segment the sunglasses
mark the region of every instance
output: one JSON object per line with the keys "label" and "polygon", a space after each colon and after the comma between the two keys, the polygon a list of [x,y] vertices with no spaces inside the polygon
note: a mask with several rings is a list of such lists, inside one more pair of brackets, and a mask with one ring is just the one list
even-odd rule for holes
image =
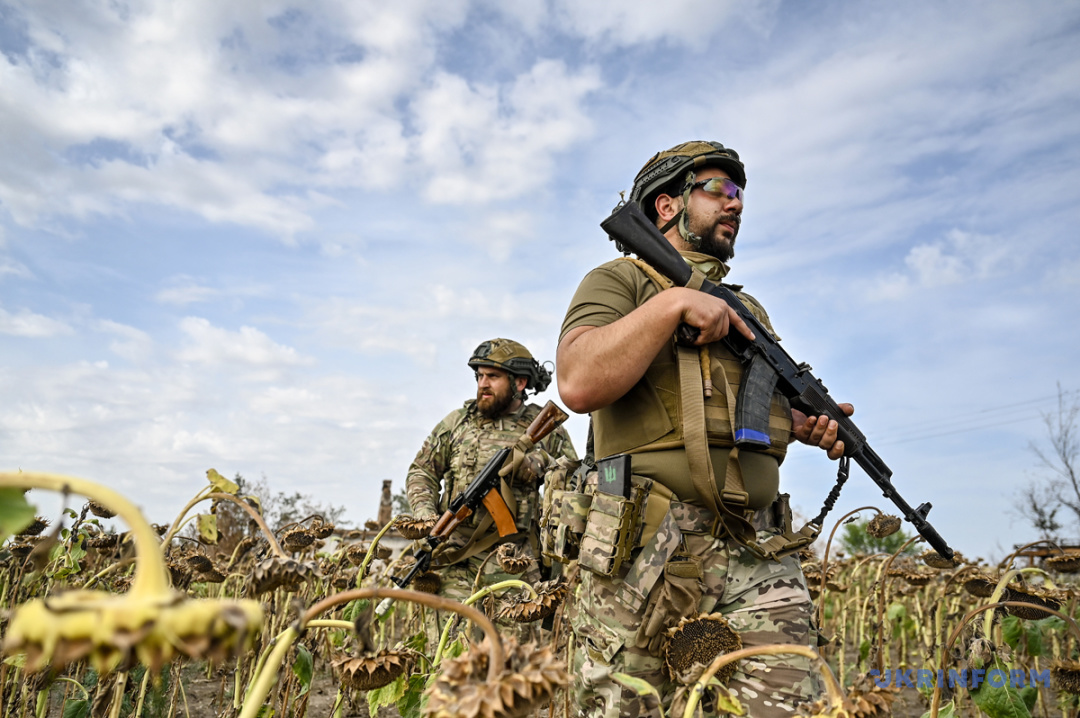
{"label": "sunglasses", "polygon": [[714,196],[724,196],[730,199],[737,199],[741,202],[744,197],[744,191],[731,179],[724,177],[716,177],[694,182],[691,186],[692,189],[700,188],[706,192]]}

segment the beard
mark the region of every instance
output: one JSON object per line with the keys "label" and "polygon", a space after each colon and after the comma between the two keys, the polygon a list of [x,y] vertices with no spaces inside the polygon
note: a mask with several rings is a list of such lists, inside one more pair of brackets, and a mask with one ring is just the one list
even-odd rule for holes
{"label": "beard", "polygon": [[478,390],[476,399],[478,412],[485,418],[491,420],[502,416],[512,404],[514,399],[513,393],[509,391],[487,395]]}
{"label": "beard", "polygon": [[[694,216],[688,214],[687,219],[688,236],[686,240],[693,250],[713,257],[725,263],[735,256],[734,246],[741,220],[740,215],[728,214],[720,215],[710,226],[700,227]],[[721,222],[732,222],[735,226],[734,234],[729,237],[726,233],[731,230]]]}

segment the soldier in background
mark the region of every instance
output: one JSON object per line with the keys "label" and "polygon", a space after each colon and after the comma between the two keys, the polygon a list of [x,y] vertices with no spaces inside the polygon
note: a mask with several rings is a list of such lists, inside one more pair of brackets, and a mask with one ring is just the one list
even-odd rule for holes
{"label": "soldier in background", "polygon": [[[548,387],[552,376],[523,345],[511,340],[499,338],[481,343],[467,362],[477,378],[477,396],[446,416],[429,435],[407,472],[406,493],[415,518],[439,517],[458,494],[465,489],[497,451],[515,444],[541,410],[540,406],[526,402],[527,392],[540,393]],[[560,427],[540,442],[528,455],[509,482],[517,506],[511,506],[519,532],[502,540],[493,524],[481,532],[476,531],[488,511],[481,509],[447,540],[447,548],[436,560],[440,565],[434,567],[443,579],[442,595],[461,601],[471,596],[478,572],[483,571],[480,587],[513,577],[535,584],[544,578],[539,560],[539,488],[545,471],[556,458],[578,459],[566,430]],[[487,560],[491,552],[504,543],[513,544],[513,553],[529,565],[522,575],[507,574],[495,559]]]}

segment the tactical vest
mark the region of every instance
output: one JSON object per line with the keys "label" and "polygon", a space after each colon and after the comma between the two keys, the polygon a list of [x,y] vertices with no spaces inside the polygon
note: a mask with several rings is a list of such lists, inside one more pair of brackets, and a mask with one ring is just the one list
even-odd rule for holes
{"label": "tactical vest", "polygon": [[[491,421],[485,419],[476,411],[475,400],[469,400],[463,408],[456,411],[457,417],[450,430],[451,453],[449,471],[443,480],[444,488],[440,497],[440,510],[445,511],[453,499],[464,490],[491,458],[501,449],[515,444],[541,410],[540,406],[528,404],[513,416],[504,416]],[[531,526],[539,512],[538,477],[518,475],[509,482],[517,502],[515,520],[520,530]],[[487,513],[485,508],[474,514],[466,525],[474,528]]]}
{"label": "tactical vest", "polygon": [[[684,447],[676,346],[674,337],[647,369],[642,379],[625,395],[610,405],[592,413],[595,446],[597,458],[623,453],[638,453],[654,450]],[[710,370],[714,390],[711,397],[705,398],[705,418],[708,443],[712,446],[727,448],[734,446],[733,430],[730,422],[725,381],[731,388],[733,396],[737,395],[743,374],[742,363],[720,343],[709,344]],[[789,401],[776,391],[771,402],[769,424],[771,447],[764,452],[782,461],[786,454],[792,427]],[[759,303],[741,291],[735,292],[762,324],[771,329],[767,316]],[[661,290],[640,268],[634,267],[652,289],[644,298],[649,299]]]}

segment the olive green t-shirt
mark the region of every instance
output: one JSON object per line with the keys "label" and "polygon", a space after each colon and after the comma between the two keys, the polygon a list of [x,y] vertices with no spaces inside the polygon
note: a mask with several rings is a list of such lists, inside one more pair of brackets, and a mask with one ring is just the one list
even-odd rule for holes
{"label": "olive green t-shirt", "polygon": [[[602,327],[621,319],[659,293],[659,289],[634,263],[623,260],[614,260],[598,267],[585,276],[575,293],[561,328],[560,341],[570,330],[583,326]],[[684,502],[705,505],[698,496],[690,476],[685,450],[681,448],[663,448],[652,450],[633,451],[632,472],[659,482],[672,491]],[[775,499],[779,484],[779,459],[771,455],[742,450],[739,454],[746,489],[749,495],[749,509],[764,508]],[[722,482],[730,448],[711,445],[710,450],[715,475]],[[739,296],[760,322],[772,333],[772,327],[763,309],[752,297],[740,292]],[[638,405],[634,395],[647,392],[644,378],[617,403],[625,402],[627,407]],[[665,347],[653,362],[650,371],[671,363],[671,350]]]}

